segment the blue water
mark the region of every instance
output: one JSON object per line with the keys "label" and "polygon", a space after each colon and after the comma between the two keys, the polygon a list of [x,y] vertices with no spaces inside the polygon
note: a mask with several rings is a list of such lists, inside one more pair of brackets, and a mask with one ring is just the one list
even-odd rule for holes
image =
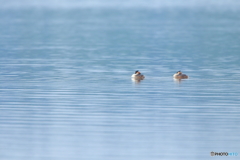
{"label": "blue water", "polygon": [[[240,53],[240,20],[240,11],[220,9],[212,11],[201,8],[123,8],[111,7],[91,8],[34,8],[22,6],[18,8],[5,8],[0,11],[0,115],[0,160],[109,160],[116,159],[142,160],[211,159],[210,152],[236,152],[240,154],[240,80]],[[188,75],[189,79],[178,81],[173,80],[172,75],[179,70]],[[137,69],[146,77],[142,82],[131,81],[131,76]],[[231,159],[239,159],[239,156],[232,156]]]}

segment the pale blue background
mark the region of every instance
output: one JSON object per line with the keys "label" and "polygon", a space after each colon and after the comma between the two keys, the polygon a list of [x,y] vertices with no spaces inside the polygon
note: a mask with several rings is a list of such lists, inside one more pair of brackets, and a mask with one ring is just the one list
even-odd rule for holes
{"label": "pale blue background", "polygon": [[[7,160],[141,160],[174,160],[178,159],[187,160],[193,160],[212,159],[210,152],[240,152],[240,129],[239,125],[240,119],[240,52],[240,14],[238,1],[185,1],[181,3],[177,1],[94,1],[57,1],[51,0],[47,2],[26,0],[22,1],[1,1],[0,12],[0,141],[0,160]],[[172,80],[172,75],[179,69],[191,77],[180,82]],[[139,83],[131,81],[130,76],[139,69],[147,78]],[[240,159],[236,157],[214,157],[220,159]]]}

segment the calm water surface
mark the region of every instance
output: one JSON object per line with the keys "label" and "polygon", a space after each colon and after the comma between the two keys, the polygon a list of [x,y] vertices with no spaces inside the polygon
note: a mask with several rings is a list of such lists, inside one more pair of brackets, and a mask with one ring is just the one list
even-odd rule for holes
{"label": "calm water surface", "polygon": [[[0,160],[101,160],[142,160],[211,159],[210,152],[236,152],[240,154],[240,70],[240,44],[240,26],[240,13],[217,10],[213,12],[198,9],[194,10],[169,9],[71,9],[18,9],[1,10],[0,33],[0,127]],[[139,69],[147,78],[139,83],[132,81],[130,76]],[[190,79],[179,81],[174,81],[171,76],[179,70],[189,75]],[[239,159],[238,155],[230,159]],[[221,157],[225,159],[230,157]]]}

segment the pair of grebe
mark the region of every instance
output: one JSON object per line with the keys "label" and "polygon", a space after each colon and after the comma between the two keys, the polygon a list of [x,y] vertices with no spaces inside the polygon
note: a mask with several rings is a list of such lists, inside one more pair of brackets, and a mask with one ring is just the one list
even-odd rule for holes
{"label": "pair of grebe", "polygon": [[[188,79],[188,77],[185,73],[184,75],[181,71],[176,72],[173,76],[173,78],[178,79]],[[143,80],[145,77],[146,76],[142,75],[138,70],[134,72],[136,73],[131,76],[131,77],[137,80]]]}

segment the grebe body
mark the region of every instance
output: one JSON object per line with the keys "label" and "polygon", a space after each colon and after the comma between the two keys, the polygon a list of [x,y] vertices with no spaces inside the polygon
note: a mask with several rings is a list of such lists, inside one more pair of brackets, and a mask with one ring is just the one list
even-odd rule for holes
{"label": "grebe body", "polygon": [[173,78],[178,79],[188,79],[188,76],[187,75],[182,73],[183,72],[179,71],[173,75]]}
{"label": "grebe body", "polygon": [[139,72],[140,71],[135,71],[135,75],[134,73],[131,77],[137,80],[142,80],[146,77]]}

